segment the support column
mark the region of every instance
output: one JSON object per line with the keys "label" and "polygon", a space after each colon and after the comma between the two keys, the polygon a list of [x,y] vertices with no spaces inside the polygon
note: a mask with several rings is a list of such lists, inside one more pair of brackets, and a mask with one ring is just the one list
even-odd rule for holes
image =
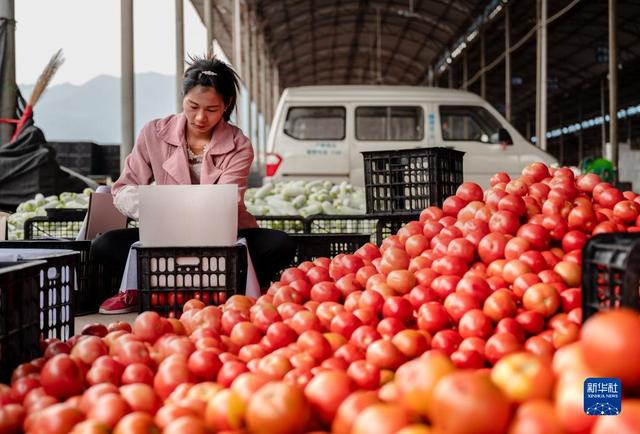
{"label": "support column", "polygon": [[467,51],[466,47],[464,51],[463,49],[463,66],[462,64],[463,71],[462,86],[463,90],[467,90],[468,86],[468,60]]}
{"label": "support column", "polygon": [[257,166],[262,170],[262,162],[261,155],[259,151],[258,118],[259,89],[258,70],[258,42],[255,18],[252,12],[250,16],[251,22],[249,27],[251,35],[251,60],[250,91],[252,99],[252,104],[250,105],[251,127],[249,134],[252,139],[255,150]]}
{"label": "support column", "polygon": [[122,141],[120,149],[120,167],[123,168],[125,159],[132,151],[134,142],[134,130],[135,126],[134,109],[135,105],[134,98],[134,45],[133,0],[121,0],[121,103]]}
{"label": "support column", "polygon": [[453,88],[453,64],[449,64],[448,73],[448,86],[449,88]]}
{"label": "support column", "polygon": [[584,157],[583,146],[583,131],[582,124],[583,118],[582,99],[580,95],[579,98],[578,102],[579,114],[579,121],[581,126],[579,130],[578,137],[578,158],[579,156],[578,167],[582,161]]}
{"label": "support column", "polygon": [[214,26],[213,5],[213,0],[204,0],[204,20],[206,31],[206,44],[207,54],[213,55]]}
{"label": "support column", "polygon": [[242,33],[243,43],[243,48],[242,52],[243,58],[242,81],[244,84],[246,91],[246,97],[244,104],[246,118],[245,123],[245,134],[249,135],[252,127],[251,102],[253,95],[251,92],[251,83],[250,79],[251,75],[251,51],[249,11],[248,10],[249,6],[246,2],[241,5],[242,18],[245,31]]}
{"label": "support column", "polygon": [[538,38],[537,55],[537,81],[536,88],[538,96],[536,106],[536,128],[537,144],[541,149],[546,150],[546,144],[547,116],[546,112],[547,106],[547,31],[546,27],[547,13],[547,0],[538,0],[538,25],[537,34]]}
{"label": "support column", "polygon": [[182,102],[183,98],[181,86],[184,72],[184,9],[183,0],[175,0],[175,13],[176,17],[175,21],[176,39],[176,111],[180,113],[183,109]]}
{"label": "support column", "polygon": [[605,118],[606,114],[606,104],[605,91],[606,83],[605,85],[606,77],[601,75],[600,84],[600,104],[602,121],[601,128],[601,149],[602,157],[605,158],[607,154],[606,153],[606,149],[607,135],[606,128],[607,126]]}
{"label": "support column", "polygon": [[[14,0],[0,0],[0,19],[7,20],[5,47],[0,47],[4,49],[3,66],[1,73],[0,90],[0,118],[13,119],[16,117],[16,89],[17,89],[15,73],[15,7]],[[14,125],[10,124],[0,124],[0,144],[8,143],[14,130]]]}
{"label": "support column", "polygon": [[506,2],[505,7],[505,118],[509,121],[511,121],[511,116],[512,96],[511,92],[512,88],[511,77],[511,56],[510,49],[511,45],[510,40],[510,4]]}
{"label": "support column", "polygon": [[270,126],[273,111],[272,109],[273,91],[272,80],[272,73],[271,58],[267,57],[266,67],[265,72],[265,87],[267,95],[266,96],[266,104],[265,109],[267,122]]}
{"label": "support column", "polygon": [[611,147],[612,162],[615,168],[618,169],[619,150],[617,113],[618,107],[618,72],[616,31],[617,13],[617,0],[609,0],[609,33],[608,37],[609,43],[609,114],[610,118],[609,139]]}
{"label": "support column", "polygon": [[[242,36],[241,19],[240,0],[234,0],[233,21],[233,64],[235,71],[240,75],[242,72]],[[244,100],[244,96],[240,91],[236,103],[235,117],[236,125],[240,127],[242,121],[242,105]]]}
{"label": "support column", "polygon": [[485,52],[485,33],[484,24],[481,24],[480,31],[480,53],[481,83],[481,97],[486,100],[486,74],[485,69],[486,65]]}
{"label": "support column", "polygon": [[272,92],[274,96],[272,108],[273,112],[275,113],[276,111],[280,96],[279,76],[279,72],[278,68],[274,64],[273,69],[273,73]]}
{"label": "support column", "polygon": [[266,132],[266,99],[267,92],[266,85],[266,56],[265,49],[264,34],[261,29],[259,36],[259,54],[260,58],[259,62],[260,92],[260,101],[259,110],[262,115],[263,122],[260,126],[261,142],[262,151],[265,152],[266,148],[266,142],[265,138]]}

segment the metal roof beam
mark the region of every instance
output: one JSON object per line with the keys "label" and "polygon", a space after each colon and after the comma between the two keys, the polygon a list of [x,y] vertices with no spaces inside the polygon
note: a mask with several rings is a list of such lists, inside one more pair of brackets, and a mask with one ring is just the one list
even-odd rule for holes
{"label": "metal roof beam", "polygon": [[351,43],[350,51],[347,59],[348,63],[347,72],[345,75],[345,82],[347,82],[349,73],[348,70],[352,68],[355,57],[356,57],[359,45],[359,40],[361,35],[364,19],[366,12],[367,7],[368,9],[369,0],[360,0],[358,13]]}

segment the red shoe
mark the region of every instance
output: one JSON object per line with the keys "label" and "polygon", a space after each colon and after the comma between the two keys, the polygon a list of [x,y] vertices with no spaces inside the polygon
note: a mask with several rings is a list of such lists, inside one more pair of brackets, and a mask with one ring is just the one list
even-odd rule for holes
{"label": "red shoe", "polygon": [[99,314],[121,314],[134,312],[138,309],[137,296],[137,290],[126,290],[125,292],[121,292],[114,296],[109,298],[102,303],[99,309]]}

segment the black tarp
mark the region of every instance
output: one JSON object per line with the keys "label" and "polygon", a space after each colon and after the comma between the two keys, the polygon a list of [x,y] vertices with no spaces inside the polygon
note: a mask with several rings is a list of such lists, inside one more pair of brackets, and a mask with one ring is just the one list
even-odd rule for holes
{"label": "black tarp", "polygon": [[[86,187],[85,183],[61,170],[56,158],[55,150],[47,144],[44,134],[35,124],[32,116],[27,122],[17,138],[13,142],[0,144],[0,209],[12,210],[20,203],[33,198],[38,192],[45,195],[58,194],[66,191],[75,192],[81,191]],[[5,21],[0,21],[0,55],[4,54],[4,48],[6,40]],[[17,108],[16,119],[21,116],[25,106],[25,102],[18,89],[17,96]],[[1,56],[0,62],[4,63]]]}

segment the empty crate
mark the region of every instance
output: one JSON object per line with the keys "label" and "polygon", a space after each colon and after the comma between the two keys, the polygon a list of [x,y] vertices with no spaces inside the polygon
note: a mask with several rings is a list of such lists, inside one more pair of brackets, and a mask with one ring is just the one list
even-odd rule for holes
{"label": "empty crate", "polygon": [[331,258],[341,253],[352,254],[364,244],[370,241],[369,235],[365,234],[297,234],[291,235],[296,242],[297,247],[295,263],[298,264],[305,261],[312,261],[319,257],[326,257]]}
{"label": "empty crate", "polygon": [[74,298],[74,311],[76,316],[88,314],[97,312],[100,305],[105,299],[117,293],[122,276],[114,273],[94,261],[90,254],[91,241],[59,240],[23,240],[19,241],[8,241],[0,243],[0,248],[37,249],[53,249],[72,250],[79,253],[77,276],[77,285]]}
{"label": "empty crate", "polygon": [[45,262],[41,261],[0,263],[0,382],[8,383],[13,369],[19,364],[39,356],[39,329],[38,306],[40,271]]}
{"label": "empty crate", "polygon": [[363,152],[366,201],[367,214],[403,214],[419,212],[429,206],[436,205],[440,206],[447,197],[454,194],[457,188],[463,181],[463,152],[447,148],[421,148],[400,150]]}
{"label": "empty crate", "polygon": [[256,220],[260,228],[274,229],[290,233],[303,233],[305,230],[305,220],[303,217],[291,216],[255,216]]}

